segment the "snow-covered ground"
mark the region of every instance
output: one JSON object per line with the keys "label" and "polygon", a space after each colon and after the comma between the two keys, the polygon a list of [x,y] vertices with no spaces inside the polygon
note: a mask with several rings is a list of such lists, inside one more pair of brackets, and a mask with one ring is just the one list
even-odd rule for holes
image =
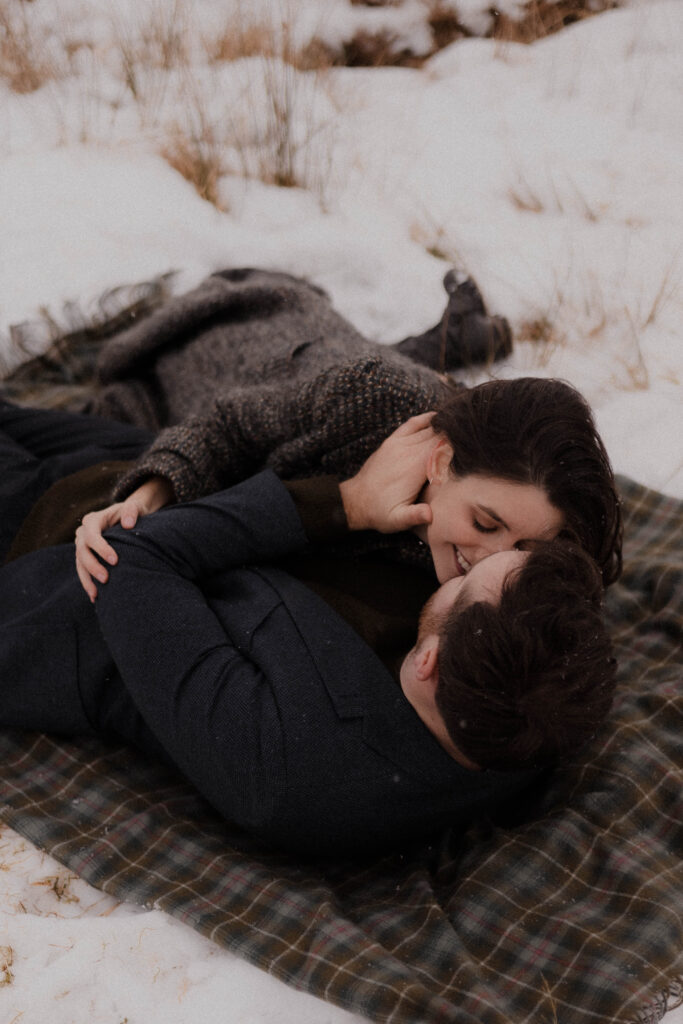
{"label": "snow-covered ground", "polygon": [[[683,498],[683,353],[680,328],[683,311],[683,5],[677,0],[634,0],[529,46],[477,38],[456,41],[420,67],[294,71],[276,53],[301,47],[314,35],[334,46],[360,28],[393,27],[397,41],[421,53],[430,47],[421,0],[385,8],[352,7],[346,0],[241,3],[237,0],[33,0],[0,0],[0,356],[13,363],[8,329],[46,307],[57,320],[72,299],[88,308],[105,289],[175,270],[177,291],[228,265],[263,265],[307,276],[330,291],[337,308],[369,336],[388,342],[432,325],[444,305],[441,277],[452,263],[468,270],[479,283],[492,312],[508,315],[516,334],[515,353],[496,373],[562,376],[579,386],[592,404],[616,470]],[[0,841],[0,1024],[83,1024],[220,1020],[230,1024],[323,1024],[358,1018],[284,987],[163,914],[113,902],[3,828]],[[267,18],[281,35],[269,57],[216,61],[206,55],[223,40],[267,38]],[[23,39],[44,85],[19,93],[9,83],[8,23],[17,46]],[[177,163],[199,157],[218,172],[210,181],[216,206],[203,199],[161,154]],[[449,3],[473,31],[486,30],[488,0]],[[301,187],[284,189],[259,181],[279,176],[297,180]],[[667,1014],[667,1024],[683,1024],[681,1009]],[[509,0],[502,7],[512,15],[522,4]]]}

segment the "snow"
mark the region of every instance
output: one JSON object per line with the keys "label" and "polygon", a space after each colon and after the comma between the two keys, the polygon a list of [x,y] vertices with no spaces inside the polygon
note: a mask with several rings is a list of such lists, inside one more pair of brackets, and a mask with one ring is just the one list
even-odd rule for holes
{"label": "snow", "polygon": [[[419,53],[430,48],[421,2],[374,9],[326,0],[324,18],[318,2],[188,0],[163,6],[120,0],[36,0],[20,10],[36,58],[48,53],[61,74],[33,92],[14,93],[0,73],[0,356],[11,362],[9,328],[47,308],[56,319],[73,299],[87,309],[105,289],[175,270],[178,292],[227,265],[261,265],[307,276],[329,291],[338,309],[367,335],[386,342],[431,326],[443,308],[442,274],[455,263],[479,282],[491,311],[509,316],[516,334],[515,352],[496,374],[560,376],[575,383],[591,402],[616,470],[683,498],[682,305],[683,6],[676,0],[633,0],[527,47],[478,38],[457,41],[418,68],[343,69],[297,72],[276,59],[208,62],[202,39],[217,39],[228,23],[274,24],[279,34],[300,46],[315,34],[333,46],[357,32],[389,30]],[[26,1024],[212,1020],[250,1024],[323,1024],[360,1018],[287,988],[160,913],[114,902],[67,872],[5,828],[0,833],[0,948],[0,983],[4,960],[14,979],[0,991],[3,1021]],[[223,165],[215,207],[202,199],[160,154],[180,132],[190,138],[208,129]],[[273,95],[288,103],[291,168],[302,187],[285,190],[256,179],[277,165],[271,129]],[[166,70],[150,25],[182,18],[185,60]],[[449,5],[475,33],[487,29],[488,0],[463,0]],[[147,59],[134,66],[137,99],[122,77],[124,43],[145,37]],[[681,1009],[669,1012],[666,1024],[683,1024]],[[503,10],[512,17],[521,4],[507,0]]]}

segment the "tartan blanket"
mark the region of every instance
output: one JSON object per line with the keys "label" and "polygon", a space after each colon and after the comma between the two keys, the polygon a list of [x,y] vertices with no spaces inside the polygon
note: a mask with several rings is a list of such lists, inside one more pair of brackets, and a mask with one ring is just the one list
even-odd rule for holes
{"label": "tartan blanket", "polygon": [[610,589],[606,608],[619,659],[619,688],[611,718],[591,747],[554,776],[524,820],[477,821],[463,836],[444,834],[439,843],[366,862],[301,861],[267,852],[221,819],[182,780],[130,750],[96,741],[66,742],[42,735],[0,732],[0,818],[88,881],[117,898],[163,909],[282,980],[375,1021],[396,1024],[496,1024],[532,1022],[649,1024],[662,1018],[668,997],[680,997],[683,986],[683,694],[680,658],[683,603],[683,504],[621,477],[627,537],[624,578]]}

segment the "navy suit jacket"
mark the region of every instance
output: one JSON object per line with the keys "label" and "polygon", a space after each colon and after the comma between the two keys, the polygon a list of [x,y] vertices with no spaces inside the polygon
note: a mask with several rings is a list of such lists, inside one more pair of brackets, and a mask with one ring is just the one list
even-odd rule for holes
{"label": "navy suit jacket", "polygon": [[0,597],[7,595],[0,628],[0,661],[11,692],[1,709],[3,724],[72,734],[94,730],[115,733],[175,764],[212,804],[228,818],[271,844],[306,853],[347,854],[403,845],[465,821],[519,791],[531,778],[530,773],[470,772],[451,759],[421,721],[384,665],[344,620],[306,586],[271,564],[280,557],[307,548],[306,536],[288,491],[268,470],[232,489],[143,518],[132,532],[117,528],[108,535],[120,558],[92,609],[75,575],[71,545],[26,555],[0,571]]}

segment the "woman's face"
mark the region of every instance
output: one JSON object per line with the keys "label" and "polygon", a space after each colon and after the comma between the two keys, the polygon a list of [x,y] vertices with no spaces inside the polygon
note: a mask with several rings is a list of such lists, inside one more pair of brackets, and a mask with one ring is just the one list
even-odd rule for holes
{"label": "woman's face", "polygon": [[550,503],[544,491],[534,485],[517,483],[500,478],[472,474],[458,478],[450,470],[452,451],[447,441],[439,440],[430,459],[428,476],[431,480],[421,498],[432,507],[432,524],[418,528],[418,535],[429,544],[437,576],[440,583],[464,574],[486,557],[497,552],[514,549],[524,540],[553,539],[565,524],[562,513]]}

